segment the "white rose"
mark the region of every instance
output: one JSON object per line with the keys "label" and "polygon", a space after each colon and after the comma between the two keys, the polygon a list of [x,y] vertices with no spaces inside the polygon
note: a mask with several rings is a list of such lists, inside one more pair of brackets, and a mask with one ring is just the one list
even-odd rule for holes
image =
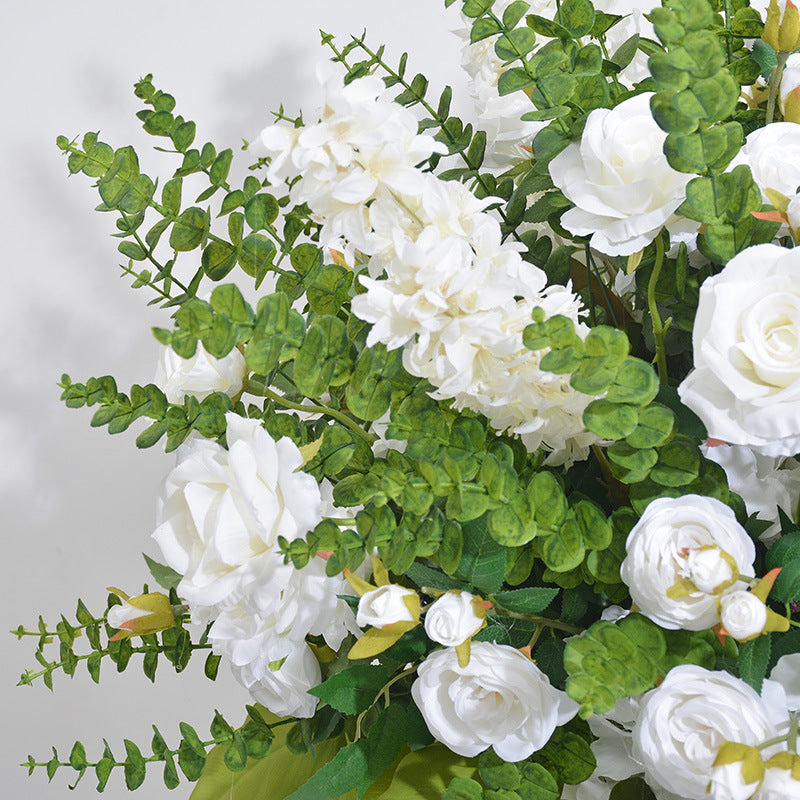
{"label": "white rose", "polygon": [[169,402],[179,404],[188,394],[200,400],[217,391],[225,393],[232,397],[241,392],[247,369],[243,355],[238,349],[234,348],[228,355],[221,359],[213,358],[198,341],[195,355],[188,359],[181,358],[171,347],[166,346],[162,348],[154,379],[154,383],[163,390]]}
{"label": "white rose", "polygon": [[759,244],[748,248],[735,256],[718,275],[709,278],[703,283],[693,330],[694,369],[679,387],[680,397],[703,421],[711,438],[749,446],[771,456],[792,455],[800,451],[800,251],[771,244]]}
{"label": "white rose", "polygon": [[298,470],[304,460],[295,444],[286,437],[276,443],[257,420],[246,420],[230,412],[226,415],[228,450],[208,439],[192,440],[182,451],[180,461],[165,479],[157,505],[157,527],[153,535],[168,565],[183,575],[177,591],[189,602],[195,621],[207,621],[258,586],[262,572],[277,570],[275,547],[279,535],[291,540],[304,535],[320,521],[320,490],[315,478]]}
{"label": "white rose", "polygon": [[299,718],[309,718],[313,716],[319,699],[308,694],[308,690],[318,685],[321,681],[321,672],[319,664],[310,647],[302,642],[289,644],[287,639],[287,646],[282,656],[276,656],[275,660],[266,665],[249,663],[242,666],[232,665],[232,671],[237,680],[250,691],[251,696],[273,713],[279,716],[291,716]]}
{"label": "white rose", "polygon": [[476,597],[469,593],[460,591],[446,593],[437,599],[426,612],[424,626],[428,638],[437,643],[447,646],[455,647],[461,644],[480,630],[485,622],[485,615],[477,614],[475,608]]}
{"label": "white rose", "polygon": [[650,111],[651,93],[643,93],[624,101],[613,109],[596,109],[590,113],[580,143],[571,144],[550,162],[549,170],[554,183],[575,206],[564,214],[561,220],[564,227],[577,236],[591,235],[591,246],[608,255],[629,255],[642,249],[652,241],[685,198],[685,187],[692,176],[670,168],[662,149],[666,134],[657,125]]}
{"label": "white rose", "polygon": [[785,752],[774,757],[767,762],[764,779],[758,796],[758,800],[800,800],[800,758]]}
{"label": "white rose", "polygon": [[764,700],[746,683],[724,671],[710,671],[695,665],[682,665],[672,669],[660,685],[644,696],[640,713],[633,730],[634,756],[644,765],[648,779],[686,800],[704,800],[708,798],[709,772],[723,743],[728,740],[754,746],[774,737],[788,720],[781,700],[783,693],[778,685],[764,681]]}
{"label": "white rose", "polygon": [[713,498],[696,495],[686,495],[680,498],[660,498],[650,503],[639,521],[630,532],[626,544],[627,555],[620,568],[621,579],[628,585],[633,600],[645,616],[667,629],[704,630],[718,623],[717,598],[705,591],[693,591],[682,597],[670,598],[666,592],[674,585],[691,576],[689,557],[694,550],[711,546],[719,548],[732,558],[742,576],[753,576],[754,544],[729,507]]}
{"label": "white rose", "polygon": [[579,705],[568,698],[565,693],[551,686],[547,677],[520,651],[508,646],[485,642],[472,642],[469,665],[460,668],[455,648],[448,648],[430,653],[418,669],[418,677],[412,686],[412,696],[420,710],[432,735],[458,755],[472,757],[492,746],[499,757],[507,761],[520,761],[544,746],[557,726],[563,724],[576,714]]}
{"label": "white rose", "polygon": [[720,599],[720,618],[725,631],[736,640],[745,640],[757,636],[763,632],[767,622],[767,607],[757,596],[746,590],[736,590],[724,594]]}
{"label": "white rose", "polygon": [[399,622],[407,622],[414,621],[414,617],[404,598],[415,596],[415,591],[393,584],[388,584],[369,591],[360,597],[356,617],[357,624],[361,627],[369,625],[380,628]]}

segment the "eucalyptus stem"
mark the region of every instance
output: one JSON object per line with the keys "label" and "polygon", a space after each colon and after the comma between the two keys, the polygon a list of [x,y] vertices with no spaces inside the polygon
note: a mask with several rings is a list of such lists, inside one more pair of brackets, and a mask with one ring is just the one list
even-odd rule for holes
{"label": "eucalyptus stem", "polygon": [[262,384],[251,380],[245,388],[246,392],[269,398],[274,402],[286,408],[305,412],[325,415],[335,419],[347,427],[371,445],[378,438],[364,430],[351,418],[346,414],[323,404],[306,404],[296,403],[271,390]]}
{"label": "eucalyptus stem", "polygon": [[515,612],[500,608],[495,606],[492,611],[498,614],[512,618],[533,622],[539,625],[567,632],[573,634],[581,634],[586,629],[560,621],[540,616]]}
{"label": "eucalyptus stem", "polygon": [[656,258],[648,287],[648,307],[652,322],[656,351],[656,361],[661,385],[667,385],[668,381],[665,342],[665,334],[667,327],[663,323],[659,314],[655,297],[656,287],[664,261],[664,245],[660,232],[656,239]]}
{"label": "eucalyptus stem", "polygon": [[766,116],[765,123],[768,125],[773,121],[776,104],[782,80],[783,70],[790,53],[786,51],[779,51],[777,54],[777,62],[771,71],[769,81],[769,91],[766,110]]}

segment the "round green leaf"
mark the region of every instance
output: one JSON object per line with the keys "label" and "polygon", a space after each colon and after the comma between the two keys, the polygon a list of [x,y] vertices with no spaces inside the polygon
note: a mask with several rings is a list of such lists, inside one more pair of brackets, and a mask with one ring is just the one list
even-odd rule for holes
{"label": "round green leaf", "polygon": [[639,411],[635,406],[624,404],[617,404],[604,399],[598,399],[589,404],[583,413],[583,421],[587,429],[604,439],[619,440],[629,435],[636,428],[639,415]]}
{"label": "round green leaf", "polygon": [[627,357],[620,365],[617,374],[606,395],[606,400],[612,403],[630,403],[642,406],[646,405],[652,401],[658,392],[659,386],[658,378],[652,366],[643,360],[633,357]]}
{"label": "round green leaf", "polygon": [[585,547],[582,533],[578,524],[574,519],[568,518],[561,526],[559,530],[545,538],[542,545],[542,558],[548,568],[556,572],[566,572],[575,568],[582,563],[585,553]]}
{"label": "round green leaf", "polygon": [[653,404],[639,411],[639,417],[637,426],[626,438],[626,442],[632,447],[639,449],[655,448],[664,443],[671,434],[675,423],[675,415],[670,409],[659,404]]}
{"label": "round green leaf", "polygon": [[678,437],[659,450],[657,464],[650,470],[650,477],[655,483],[668,487],[678,487],[687,485],[697,478],[701,468],[701,456],[698,448],[692,441],[683,437]]}

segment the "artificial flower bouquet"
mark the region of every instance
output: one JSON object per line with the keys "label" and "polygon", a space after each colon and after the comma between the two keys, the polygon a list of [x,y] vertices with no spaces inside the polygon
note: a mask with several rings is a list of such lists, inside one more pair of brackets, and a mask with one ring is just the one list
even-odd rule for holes
{"label": "artificial flower bouquet", "polygon": [[[428,82],[361,36],[343,44],[323,33],[331,59],[320,71],[322,110],[292,119],[283,109],[246,150],[251,170],[240,187],[228,182],[234,152],[198,141],[196,128],[148,75],[135,85],[142,124],[177,157],[174,174],[160,185],[142,171],[133,148],[106,145],[95,133],[57,140],[71,172],[95,178],[102,211],[115,216],[124,273],[168,313],[154,333],[164,349],[155,380],[120,392],[112,376],[60,382],[68,407],[95,406],[91,423],[117,433],[138,425],[137,447],[163,446],[178,457],[159,494],[150,571],[163,590],[133,596],[113,587],[105,611],[79,604],[75,617],[37,628],[39,671],[22,675],[25,683],[85,667],[96,682],[103,664],[182,667],[200,651],[210,680],[224,663],[250,695],[240,720],[213,716],[208,737],[181,723],[179,736],[156,732],[150,747],[125,740],[124,751],[82,745],[28,767],[94,773],[101,792],[115,769],[134,790],[158,761],[167,787],[195,780],[194,800],[415,800],[800,799],[800,624],[792,619],[800,601],[800,463],[800,134],[800,15],[790,0],[750,7],[745,0],[597,0],[446,0],[459,20],[477,113],[470,122],[450,114],[451,90],[429,95]],[[200,196],[186,200],[190,179],[204,183]]]}

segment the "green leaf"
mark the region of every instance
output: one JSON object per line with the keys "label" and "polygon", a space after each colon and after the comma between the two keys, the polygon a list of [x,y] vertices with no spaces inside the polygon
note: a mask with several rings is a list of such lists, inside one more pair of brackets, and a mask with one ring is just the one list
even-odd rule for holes
{"label": "green leaf", "polygon": [[475,18],[483,16],[492,6],[495,0],[465,0],[462,10],[462,13],[469,18]]}
{"label": "green leaf", "polygon": [[519,788],[521,781],[521,776],[519,770],[515,764],[504,761],[491,749],[484,751],[478,758],[479,775],[484,784],[491,790],[504,790],[513,791]]}
{"label": "green leaf", "polygon": [[183,576],[168,566],[160,564],[145,554],[143,555],[151,574],[158,584],[167,590],[177,589],[179,583]]}
{"label": "green leaf", "polygon": [[384,666],[354,665],[332,676],[318,686],[308,692],[345,714],[358,714],[367,709],[372,703],[389,678],[389,670]]}
{"label": "green leaf", "polygon": [[555,777],[542,764],[528,762],[523,764],[521,768],[522,780],[518,792],[520,800],[555,800],[561,796]]}
{"label": "green leaf", "polygon": [[201,259],[202,268],[207,276],[214,281],[222,280],[233,268],[236,264],[237,260],[237,252],[236,248],[226,242],[213,240],[204,248]]}
{"label": "green leaf", "polygon": [[285,800],[335,800],[358,784],[367,773],[368,767],[366,751],[363,742],[358,741],[341,748],[331,760],[311,776],[311,778],[298,789],[288,796]]}
{"label": "green leaf", "polygon": [[529,3],[520,0],[516,0],[506,7],[502,17],[503,25],[507,28],[515,28],[530,7]]}
{"label": "green leaf", "polygon": [[488,530],[486,514],[474,520],[466,523],[462,526],[463,540],[463,547],[460,560],[453,576],[471,584],[480,590],[489,593],[497,591],[502,585],[505,573],[506,561],[506,550],[493,539]]}
{"label": "green leaf", "polygon": [[274,222],[278,215],[279,211],[279,207],[276,200],[272,195],[265,193],[260,193],[250,198],[245,205],[244,214],[248,225],[255,231],[266,229]]}
{"label": "green leaf", "polygon": [[618,783],[613,787],[609,796],[609,800],[656,800],[652,791],[642,777],[636,776],[626,779]]}
{"label": "green leaf", "polygon": [[488,528],[493,538],[500,544],[506,547],[516,547],[526,544],[534,538],[538,531],[534,518],[534,510],[527,493],[519,491],[497,508],[489,512],[488,521]]}
{"label": "green leaf", "polygon": [[558,727],[555,731],[545,747],[535,753],[531,758],[548,769],[551,774],[557,775],[560,780],[569,785],[576,785],[582,783],[590,777],[597,767],[596,759],[588,742],[584,738],[573,732],[567,730],[563,727]]}
{"label": "green leaf", "polygon": [[296,386],[306,397],[317,398],[332,385],[340,385],[347,379],[351,365],[349,353],[350,346],[345,323],[336,317],[330,316],[318,316],[311,322],[296,357],[294,374]]}
{"label": "green leaf", "polygon": [[760,694],[769,661],[771,645],[771,634],[766,634],[739,644],[739,677],[755,689]]}
{"label": "green leaf", "polygon": [[542,559],[548,568],[558,573],[567,572],[579,566],[583,561],[585,554],[585,545],[580,528],[575,519],[569,516],[556,532],[546,537],[541,545]]}
{"label": "green leaf", "polygon": [[604,513],[593,503],[587,500],[579,500],[571,510],[570,515],[574,516],[583,537],[584,543],[587,549],[601,550],[607,548],[612,542],[612,528]]}
{"label": "green leaf", "polygon": [[127,756],[124,765],[124,772],[126,787],[130,790],[134,790],[141,786],[145,779],[146,775],[146,766],[145,761],[138,747],[130,740],[124,738],[124,744]]}
{"label": "green leaf", "polygon": [[233,157],[232,149],[228,148],[219,153],[213,162],[209,170],[209,177],[212,183],[217,186],[224,184],[226,182],[230,169]]}
{"label": "green leaf", "polygon": [[182,212],[174,224],[169,239],[170,246],[177,251],[190,251],[200,246],[207,236],[210,223],[209,214],[199,207],[191,207]]}
{"label": "green leaf", "polygon": [[640,410],[636,427],[626,438],[627,444],[634,448],[641,449],[655,448],[663,444],[671,434],[675,423],[675,415],[670,409],[659,404],[652,404]]}
{"label": "green leaf", "polygon": [[535,519],[538,525],[545,528],[550,528],[561,525],[566,518],[568,507],[567,500],[563,490],[557,479],[551,472],[541,471],[534,474],[527,488],[528,493],[532,500],[535,510]]}
{"label": "green leaf", "polygon": [[520,67],[513,67],[502,73],[498,81],[498,92],[501,96],[513,93],[520,90],[526,89],[535,84],[535,79],[524,69]]}
{"label": "green leaf", "polygon": [[480,783],[470,778],[463,778],[457,777],[452,780],[441,796],[441,800],[482,800],[484,797],[484,793]]}
{"label": "green leaf", "polygon": [[650,479],[663,486],[672,487],[685,486],[693,481],[699,474],[701,466],[701,456],[699,450],[694,442],[685,437],[679,436],[659,449],[657,462],[650,471]]}
{"label": "green leaf", "polygon": [[238,262],[246,274],[259,279],[270,269],[276,250],[275,244],[263,234],[253,233],[244,238],[241,242],[238,249]]}
{"label": "green leaf", "polygon": [[534,31],[526,27],[522,27],[510,31],[502,35],[495,43],[494,49],[496,54],[502,61],[506,62],[513,61],[528,54],[535,47],[536,37]]}
{"label": "green leaf", "polygon": [[473,23],[470,33],[470,42],[475,43],[502,32],[502,27],[496,20],[489,18],[481,17]]}
{"label": "green leaf", "polygon": [[245,349],[245,360],[248,367],[259,374],[269,374],[280,362],[293,358],[303,341],[305,333],[305,322],[302,316],[292,308],[289,300],[284,293],[276,293],[261,298],[258,304],[252,338]]}
{"label": "green leaf", "polygon": [[617,373],[606,394],[606,400],[612,403],[627,403],[643,406],[648,404],[654,399],[658,392],[659,386],[658,378],[655,371],[650,364],[634,357],[627,357],[619,366]]}
{"label": "green leaf", "polygon": [[367,760],[367,768],[365,773],[359,780],[357,785],[358,797],[361,798],[379,776],[389,768],[400,753],[405,741],[406,709],[397,703],[392,703],[389,707],[384,709],[369,731],[364,744]]}
{"label": "green leaf", "polygon": [[637,425],[639,417],[639,411],[636,406],[611,402],[606,399],[598,399],[589,404],[584,411],[583,420],[587,429],[604,439],[618,440],[624,438],[633,432]]}
{"label": "green leaf", "polygon": [[576,39],[589,33],[594,24],[595,13],[594,8],[589,0],[562,0],[555,21],[571,32],[571,38]]}
{"label": "green leaf", "polygon": [[547,608],[558,593],[558,589],[542,587],[530,587],[515,590],[495,592],[491,597],[492,601],[500,607],[516,613],[529,614],[539,614]]}

